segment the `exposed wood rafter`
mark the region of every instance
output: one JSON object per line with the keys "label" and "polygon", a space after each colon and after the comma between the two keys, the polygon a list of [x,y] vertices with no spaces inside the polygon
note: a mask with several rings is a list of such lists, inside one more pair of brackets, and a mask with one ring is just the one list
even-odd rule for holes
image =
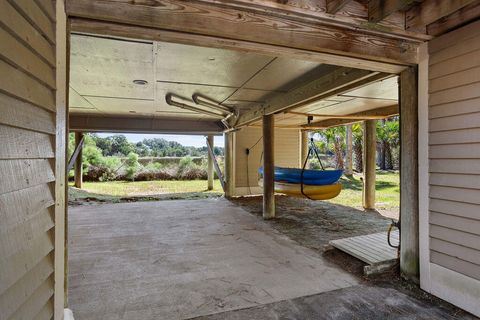
{"label": "exposed wood rafter", "polygon": [[249,124],[260,119],[264,115],[273,114],[287,111],[336,95],[349,91],[371,82],[380,80],[388,77],[391,75],[372,72],[364,70],[345,68],[338,68],[322,77],[296,88],[286,93],[275,96],[260,107],[254,108],[249,112],[240,115],[234,125],[237,127]]}
{"label": "exposed wood rafter", "polygon": [[368,3],[368,18],[369,22],[378,23],[391,14],[397,11],[403,11],[409,8],[413,4],[417,3],[421,0],[370,0]]}
{"label": "exposed wood rafter", "polygon": [[453,13],[442,18],[432,23],[427,26],[427,34],[434,36],[440,35],[480,18],[480,0],[477,0],[466,6],[458,10]]}
{"label": "exposed wood rafter", "polygon": [[[377,62],[386,62],[391,64],[410,65],[417,63],[417,47],[422,40],[412,38],[408,36],[359,28],[350,26],[334,26],[332,22],[326,23],[316,17],[300,16],[293,14],[279,14],[243,6],[233,6],[239,1],[227,2],[201,1],[191,2],[172,0],[157,0],[153,6],[148,2],[139,4],[128,0],[111,1],[101,0],[68,0],[67,11],[70,16],[122,24],[148,27],[156,29],[180,32],[188,34],[215,37],[224,42],[239,41],[304,50],[317,53],[356,58],[360,61],[368,61],[372,66]],[[329,21],[334,20],[329,16]]]}
{"label": "exposed wood rafter", "polygon": [[369,120],[387,118],[393,116],[398,115],[399,111],[398,105],[397,104],[390,106],[381,108],[373,110],[365,111],[349,115],[357,117],[356,119],[344,119],[332,117],[331,119],[322,120],[301,126],[306,129],[321,129],[333,127],[358,122],[364,120]]}
{"label": "exposed wood rafter", "polygon": [[440,1],[436,0],[426,0],[421,3],[413,7],[406,12],[406,30],[424,30],[426,26],[463,8],[464,7],[473,3],[478,3],[478,0],[444,0]]}
{"label": "exposed wood rafter", "polygon": [[97,132],[121,132],[144,133],[169,133],[199,135],[221,135],[223,129],[218,121],[204,121],[184,119],[158,118],[151,118],[109,117],[81,115],[70,115],[69,120],[69,129],[72,131]]}
{"label": "exposed wood rafter", "polygon": [[335,14],[336,13],[344,7],[347,3],[351,1],[352,0],[326,0],[326,12],[331,14]]}

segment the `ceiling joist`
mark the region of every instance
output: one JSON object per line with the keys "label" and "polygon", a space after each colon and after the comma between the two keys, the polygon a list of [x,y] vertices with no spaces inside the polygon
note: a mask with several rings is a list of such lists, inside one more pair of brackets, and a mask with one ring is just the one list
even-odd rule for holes
{"label": "ceiling joist", "polygon": [[417,3],[421,0],[369,0],[368,5],[368,18],[369,22],[373,23],[377,23],[381,21],[388,16],[397,11],[403,11],[409,8],[413,4]]}
{"label": "ceiling joist", "polygon": [[[195,36],[207,36],[219,39],[223,42],[238,41],[248,42],[251,46],[255,44],[275,46],[307,51],[320,54],[331,54],[335,57],[343,56],[357,59],[359,67],[374,70],[376,62],[403,65],[417,64],[417,47],[422,40],[403,34],[399,35],[392,32],[366,29],[360,27],[344,26],[339,21],[335,27],[332,22],[324,23],[320,18],[293,14],[279,14],[268,11],[264,12],[256,7],[239,6],[237,1],[228,2],[202,1],[191,2],[174,0],[158,0],[153,4],[146,2],[141,4],[129,1],[83,0],[68,0],[67,5],[67,12],[70,17],[76,17],[100,21],[153,28],[153,29],[180,32]],[[335,20],[330,16],[327,21]],[[333,58],[330,64],[336,64]],[[254,14],[251,10],[257,10]]]}
{"label": "ceiling joist", "polygon": [[363,85],[389,77],[390,75],[386,74],[357,69],[342,68],[338,68],[324,76],[294,89],[286,93],[277,95],[265,103],[263,106],[255,108],[248,112],[240,115],[234,124],[236,127],[246,125],[258,120],[264,115],[279,113],[284,112],[310,104],[314,102],[334,96],[354,89]]}
{"label": "ceiling joist", "polygon": [[334,14],[336,13],[344,7],[347,3],[351,1],[352,0],[326,0],[326,12],[330,14]]}
{"label": "ceiling joist", "polygon": [[391,117],[399,114],[399,108],[397,104],[385,107],[373,110],[365,111],[349,115],[359,117],[356,119],[341,119],[332,117],[332,118],[319,121],[304,125],[302,127],[309,130],[322,129],[344,125],[361,121],[365,120],[380,119]]}

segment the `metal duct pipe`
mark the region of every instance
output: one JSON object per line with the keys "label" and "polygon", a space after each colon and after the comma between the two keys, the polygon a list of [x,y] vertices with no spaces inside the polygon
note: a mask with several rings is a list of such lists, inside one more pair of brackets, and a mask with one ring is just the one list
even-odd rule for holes
{"label": "metal duct pipe", "polygon": [[185,103],[174,101],[173,102],[173,98],[182,99],[180,100],[185,100],[185,99],[179,96],[175,95],[171,93],[167,93],[165,97],[167,104],[173,106],[188,110],[195,112],[202,113],[217,118],[224,119],[224,115],[219,114],[217,113],[192,106]]}
{"label": "metal duct pipe", "polygon": [[230,114],[235,112],[235,110],[229,107],[225,106],[220,103],[202,95],[198,94],[193,94],[192,96],[192,100],[197,104],[208,107],[213,108],[224,113]]}

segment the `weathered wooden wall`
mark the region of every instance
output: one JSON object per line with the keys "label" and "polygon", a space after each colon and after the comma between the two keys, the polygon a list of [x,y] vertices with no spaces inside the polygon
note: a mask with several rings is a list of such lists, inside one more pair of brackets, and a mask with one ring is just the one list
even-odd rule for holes
{"label": "weathered wooden wall", "polygon": [[480,316],[480,306],[477,299],[480,294],[480,20],[460,29],[442,36],[429,43],[429,189],[429,218],[431,291],[436,294]]}
{"label": "weathered wooden wall", "polygon": [[[235,133],[235,185],[238,193],[242,194],[257,193],[262,189],[257,189],[258,185],[258,170],[262,163],[261,159],[263,150],[262,138],[262,128],[251,127],[247,127]],[[290,167],[294,168],[298,167],[300,160],[300,133],[298,129],[283,129],[277,128],[275,131],[275,144],[274,157],[276,166]],[[248,158],[248,184],[247,181],[247,160],[246,149],[251,148]],[[252,149],[252,147],[258,140],[258,142]]]}
{"label": "weathered wooden wall", "polygon": [[[58,314],[63,313],[63,290],[54,301],[55,281],[60,281],[63,288],[63,268],[58,275],[54,273],[55,256],[55,234],[61,231],[63,225],[58,225],[59,231],[55,230],[56,217],[63,214],[63,202],[56,203],[56,183],[64,185],[64,181],[56,181],[57,172],[62,172],[63,164],[56,162],[56,157],[64,158],[64,149],[56,147],[63,142],[56,139],[57,129],[57,98],[56,9],[55,1],[45,0],[22,0],[0,2],[0,170],[0,319],[51,319],[54,313],[54,302],[60,305]],[[56,260],[63,258],[63,246]],[[66,70],[64,65],[60,70]],[[64,111],[60,117],[65,117]],[[60,244],[64,239],[58,239]]]}

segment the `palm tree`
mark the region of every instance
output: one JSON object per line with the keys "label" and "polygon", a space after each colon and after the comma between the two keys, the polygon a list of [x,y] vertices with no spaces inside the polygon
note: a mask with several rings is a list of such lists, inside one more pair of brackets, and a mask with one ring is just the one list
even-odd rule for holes
{"label": "palm tree", "polygon": [[399,142],[399,123],[398,119],[388,120],[380,122],[379,120],[377,123],[377,129],[376,131],[378,139],[381,143],[380,168],[383,170],[388,170],[393,169],[394,165],[393,163],[394,161],[392,154],[392,146],[398,146]]}
{"label": "palm tree", "polygon": [[345,129],[344,125],[339,127],[335,127],[317,131],[318,134],[325,140],[327,148],[333,151],[335,155],[335,161],[337,169],[344,169],[343,151],[344,147],[345,133]]}
{"label": "palm tree", "polygon": [[355,170],[358,172],[362,172],[363,170],[363,128],[361,124],[360,123],[356,123],[352,125],[353,144],[354,158]]}

